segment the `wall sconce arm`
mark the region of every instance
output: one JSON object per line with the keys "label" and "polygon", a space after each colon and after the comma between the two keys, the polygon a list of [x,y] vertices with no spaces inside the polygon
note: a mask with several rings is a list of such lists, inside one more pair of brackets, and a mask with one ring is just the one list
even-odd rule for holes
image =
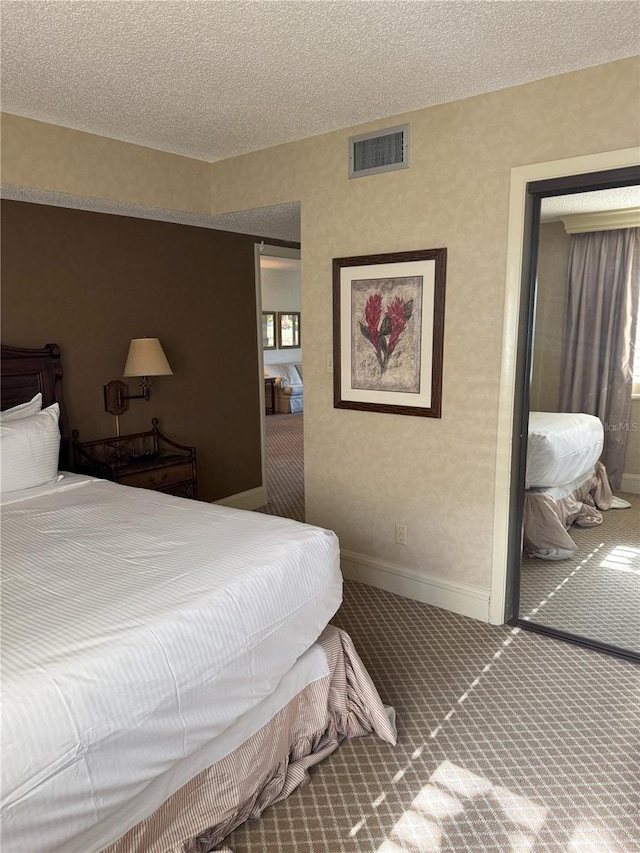
{"label": "wall sconce arm", "polygon": [[128,393],[129,389],[127,384],[119,380],[112,381],[104,386],[104,395],[105,411],[115,416],[123,414],[129,407],[128,401],[132,399],[143,399],[148,402],[150,397],[150,383],[148,377],[142,377],[140,384],[142,390],[141,394],[132,395]]}

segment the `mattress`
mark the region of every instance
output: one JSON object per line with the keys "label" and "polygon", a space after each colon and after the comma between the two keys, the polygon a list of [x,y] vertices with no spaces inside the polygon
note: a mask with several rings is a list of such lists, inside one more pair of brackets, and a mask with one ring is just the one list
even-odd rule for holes
{"label": "mattress", "polygon": [[[328,673],[302,688],[287,705],[229,755],[207,768],[162,804],[159,809],[106,849],[104,853],[191,853],[195,851],[229,849],[217,847],[234,828],[250,818],[258,818],[268,806],[285,798],[309,780],[309,769],[332,753],[344,738],[361,737],[373,733],[392,746],[397,742],[394,710],[384,706],[348,635],[330,623],[310,652],[319,648]],[[265,849],[279,849],[278,845],[265,843]]]}
{"label": "mattress", "polygon": [[538,488],[559,487],[585,478],[599,459],[603,449],[604,431],[601,421],[595,416],[579,413],[562,413],[530,412],[527,451],[526,478],[525,484],[526,488]]}
{"label": "mattress", "polygon": [[[199,772],[198,761],[209,761],[212,743],[272,696],[295,663],[312,645],[341,602],[341,583],[337,538],[329,531],[283,519],[206,504],[95,480],[68,477],[41,493],[3,505],[3,649],[3,738],[2,783],[3,851],[24,851],[24,832],[34,841],[25,849],[52,850],[99,850],[123,833],[122,813],[134,824],[183,784],[184,773]],[[46,820],[55,813],[55,826]]]}

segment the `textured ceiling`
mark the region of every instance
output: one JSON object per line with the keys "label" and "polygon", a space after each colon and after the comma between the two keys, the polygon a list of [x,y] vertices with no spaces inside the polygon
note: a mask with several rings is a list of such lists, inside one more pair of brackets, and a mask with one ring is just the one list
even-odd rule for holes
{"label": "textured ceiling", "polygon": [[640,186],[625,187],[559,196],[541,199],[541,221],[548,221],[557,220],[565,216],[613,210],[621,210],[631,208],[640,208]]}
{"label": "textured ceiling", "polygon": [[307,1],[181,0],[110,2],[6,0],[2,4],[2,105],[3,111],[211,161],[391,115],[618,59],[638,52],[640,29],[637,3],[612,0],[506,0],[402,2],[398,0]]}

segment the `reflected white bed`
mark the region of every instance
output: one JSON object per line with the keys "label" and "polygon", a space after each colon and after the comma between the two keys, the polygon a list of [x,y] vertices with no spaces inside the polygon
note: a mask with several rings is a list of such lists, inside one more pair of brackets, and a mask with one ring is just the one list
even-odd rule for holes
{"label": "reflected white bed", "polygon": [[531,412],[529,419],[526,472],[526,488],[560,488],[582,480],[593,471],[595,464],[599,459],[603,450],[604,432],[602,424],[598,417],[581,413],[563,413]]}
{"label": "reflected white bed", "polygon": [[578,549],[568,530],[572,524],[588,527],[602,523],[602,512],[611,506],[612,496],[604,466],[599,462],[604,442],[604,431],[600,418],[582,413],[564,413],[530,412],[525,482],[524,517],[524,548],[529,555],[547,560],[569,559]]}

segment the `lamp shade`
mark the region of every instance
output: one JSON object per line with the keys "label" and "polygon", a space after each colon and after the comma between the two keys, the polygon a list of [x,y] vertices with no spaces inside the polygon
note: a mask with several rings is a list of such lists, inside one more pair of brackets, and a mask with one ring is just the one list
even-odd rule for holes
{"label": "lamp shade", "polygon": [[140,338],[131,340],[123,376],[128,377],[169,375],[173,374],[161,344],[158,338]]}

